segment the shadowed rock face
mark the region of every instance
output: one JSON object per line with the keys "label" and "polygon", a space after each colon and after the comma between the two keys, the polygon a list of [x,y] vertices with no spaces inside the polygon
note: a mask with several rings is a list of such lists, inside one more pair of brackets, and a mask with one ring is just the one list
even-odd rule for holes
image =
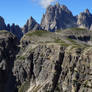
{"label": "shadowed rock face", "polygon": [[5,30],[6,29],[6,25],[3,18],[0,16],[0,30]]}
{"label": "shadowed rock face", "polygon": [[7,30],[15,35],[17,35],[15,36],[19,39],[21,39],[21,38],[23,35],[22,29],[17,25],[14,24],[10,25],[8,23],[7,28]]}
{"label": "shadowed rock face", "polygon": [[[21,86],[19,90],[20,91],[24,90],[24,92],[60,92],[91,92],[92,90],[92,86],[91,81],[92,83],[91,76],[91,58],[90,54],[91,55],[92,48],[88,49],[88,51],[83,53],[82,54],[82,49],[78,48],[73,48],[72,50],[72,47],[65,48],[61,46],[61,47],[57,45],[39,45],[41,46],[37,46],[30,54],[29,52],[25,53],[25,56],[22,57],[16,60],[14,65],[14,69],[13,72],[15,77],[16,75],[16,79],[19,84],[21,84]],[[27,57],[26,55],[27,54]]]}
{"label": "shadowed rock face", "polygon": [[11,24],[6,25],[3,18],[0,16],[0,30],[3,31],[1,30],[6,30],[14,34],[14,36],[15,34],[17,38],[20,39],[23,35],[22,30],[19,26],[14,24],[10,25]]}
{"label": "shadowed rock face", "polygon": [[[89,39],[88,38],[84,38],[82,37],[88,36],[85,34],[89,31],[81,29],[79,29],[73,30],[75,29],[67,30],[66,30],[58,32],[35,31],[31,32],[31,31],[24,35],[19,44],[17,38],[12,34],[6,31],[0,31],[0,79],[0,92],[91,92],[92,90],[92,61],[92,47],[87,44],[85,39]],[[77,38],[83,36],[81,37],[83,38],[79,38],[79,42],[82,39],[85,43],[76,42],[72,37],[69,38],[65,37],[70,35],[75,34],[76,39]],[[90,41],[92,38],[92,36],[90,36]],[[26,45],[25,43],[26,40]]]}
{"label": "shadowed rock face", "polygon": [[18,39],[12,34],[6,31],[0,31],[0,92],[14,92],[14,85],[16,84],[14,80],[14,76],[12,74],[12,70],[14,62],[15,57],[19,50],[19,48],[17,46],[19,43]]}
{"label": "shadowed rock face", "polygon": [[[65,39],[64,37],[63,43],[62,40],[63,38],[61,34],[64,34],[65,29],[63,32],[63,33],[57,32],[56,35],[53,33],[50,34],[49,32],[46,33],[42,32],[42,34],[38,35],[34,32],[28,32],[21,41],[21,48],[14,63],[13,74],[16,78],[16,81],[19,86],[20,84],[19,91],[20,92],[22,91],[27,92],[84,92],[90,92],[92,91],[91,76],[91,60],[92,48],[87,45],[86,47],[85,44],[84,44],[85,47],[81,46],[83,45],[82,43],[75,43],[74,40],[72,40],[73,38],[69,38],[72,39],[70,40],[69,41],[73,43],[72,45],[67,45],[64,43]],[[71,31],[72,29],[70,30],[70,35],[72,34],[76,34],[75,36],[78,40],[78,37],[80,37],[79,40],[85,41],[90,38],[88,38],[84,37],[88,35],[86,35],[86,31],[82,29],[80,32],[79,29],[78,29]],[[65,34],[69,35],[69,29],[68,31],[66,30]],[[49,38],[57,39],[57,41],[53,42],[53,40]],[[28,42],[24,47],[25,41]],[[38,45],[38,40],[40,40],[39,43]],[[45,40],[45,36],[48,40],[47,39]],[[45,43],[44,40],[47,41]],[[66,37],[67,41],[68,39]],[[60,43],[60,44],[57,43],[61,42]],[[82,38],[81,36],[82,33]],[[52,38],[55,37],[57,38]],[[68,41],[67,42],[65,43],[68,43]],[[33,36],[33,40],[32,38]],[[37,39],[37,43],[36,41]],[[53,35],[55,36],[52,36]],[[56,36],[57,35],[59,36]],[[59,38],[60,37],[62,38]]]}
{"label": "shadowed rock face", "polygon": [[31,17],[28,21],[27,19],[27,23],[24,25],[23,29],[23,32],[26,33],[29,31],[34,30],[41,30],[41,26]]}
{"label": "shadowed rock face", "polygon": [[[66,6],[61,6],[57,3],[56,5],[48,7],[46,13],[43,17],[44,17],[42,21],[41,26],[31,17],[27,22],[27,23],[24,27],[24,33],[26,33],[20,41],[16,38],[19,37],[20,39],[21,32],[21,28],[17,25],[14,24],[11,26],[8,24],[6,28],[9,31],[3,31],[5,30],[0,31],[0,92],[92,92],[92,31],[87,30],[82,28],[71,28],[70,27],[75,27],[73,26],[81,27],[80,24],[86,27],[86,28],[90,28],[91,25],[92,27],[91,20],[91,15],[89,11],[87,10],[81,14],[81,18],[80,16],[74,17],[70,11],[68,10]],[[53,32],[44,31],[40,30],[41,27],[46,30],[54,31],[58,29],[64,29],[69,27],[69,28],[65,30]],[[2,18],[2,23],[3,25],[4,21]],[[19,33],[16,31],[20,30]],[[35,30],[39,30],[40,31],[35,31]],[[12,35],[15,34],[16,36]],[[13,33],[8,33],[11,32]]]}

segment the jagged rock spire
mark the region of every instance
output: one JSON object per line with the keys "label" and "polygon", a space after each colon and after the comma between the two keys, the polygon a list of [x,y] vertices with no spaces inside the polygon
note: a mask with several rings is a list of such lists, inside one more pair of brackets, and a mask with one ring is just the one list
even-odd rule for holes
{"label": "jagged rock spire", "polygon": [[59,29],[63,29],[68,27],[72,27],[76,25],[74,25],[75,19],[71,12],[66,6],[62,5],[62,6],[58,3],[56,3],[56,4],[52,6],[51,4],[47,9],[46,12],[43,16],[41,23],[42,28],[44,28],[46,30],[50,31],[54,31]]}
{"label": "jagged rock spire", "polygon": [[23,28],[23,32],[26,33],[29,31],[34,30],[40,30],[41,29],[40,25],[36,22],[34,18],[31,16],[29,20],[28,19],[26,24],[25,24]]}

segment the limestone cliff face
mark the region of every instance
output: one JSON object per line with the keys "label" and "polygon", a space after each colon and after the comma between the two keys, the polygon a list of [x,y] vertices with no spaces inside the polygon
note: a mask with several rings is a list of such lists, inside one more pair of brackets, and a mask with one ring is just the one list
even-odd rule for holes
{"label": "limestone cliff face", "polygon": [[87,49],[83,49],[75,47],[70,46],[66,48],[58,45],[56,44],[49,44],[45,45],[42,45],[34,46],[34,50],[31,51],[31,44],[30,47],[26,52],[26,48],[25,51],[25,55],[24,53],[15,61],[13,73],[14,73],[14,76],[16,76],[16,80],[21,86],[19,90],[19,92],[91,92],[92,90],[92,81],[91,76],[92,72],[91,68],[92,70],[91,60],[92,62],[91,54],[92,56],[92,49],[91,47]]}
{"label": "limestone cliff face", "polygon": [[19,25],[15,25],[14,23],[11,25],[8,24],[7,26],[7,30],[12,33],[20,40],[23,35],[22,29],[21,29]]}
{"label": "limestone cliff face", "polygon": [[62,29],[70,28],[77,27],[82,28],[91,29],[92,21],[92,15],[88,9],[87,9],[83,12],[82,12],[78,15],[77,16],[73,16],[72,12],[64,5],[56,4],[55,5],[51,5],[47,8],[46,12],[43,16],[41,23],[41,25],[44,30],[53,31],[59,30]]}
{"label": "limestone cliff face", "polygon": [[73,27],[77,24],[75,24],[76,22],[76,18],[73,16],[71,11],[69,11],[69,10],[66,6],[62,5],[62,6],[59,4],[57,4],[53,6],[51,4],[47,9],[45,15],[44,14],[41,22],[41,24],[42,28],[49,31],[50,30],[51,31],[60,30],[58,29],[63,29],[71,27]]}
{"label": "limestone cliff face", "polygon": [[79,27],[83,28],[87,28],[90,29],[91,28],[92,20],[92,15],[88,9],[86,9],[86,10],[78,15],[77,25],[78,23]]}
{"label": "limestone cliff face", "polygon": [[36,30],[41,30],[41,26],[36,22],[34,18],[31,17],[28,21],[27,19],[27,23],[24,25],[23,29],[23,32],[26,33],[29,31]]}
{"label": "limestone cliff face", "polygon": [[6,29],[6,25],[4,20],[3,17],[0,16],[0,30],[5,30]]}
{"label": "limestone cliff face", "polygon": [[[92,40],[92,35],[91,37],[92,32],[89,33],[89,35],[86,35],[87,31],[88,33],[89,31],[82,29],[71,29],[67,30],[66,30],[53,33],[45,31],[35,31],[31,32],[31,31],[24,35],[19,44],[17,38],[12,34],[6,31],[0,31],[0,80],[0,92],[92,92],[92,48],[90,44],[89,44]],[[90,39],[86,40],[85,36],[90,36]],[[77,39],[80,35],[83,40]],[[74,35],[75,33],[75,40],[72,35]]]}
{"label": "limestone cliff face", "polygon": [[15,57],[18,52],[19,48],[17,46],[19,43],[18,39],[12,34],[6,31],[0,31],[0,92],[14,92],[15,88],[14,90],[15,86],[14,88],[15,84],[14,77],[12,74],[12,70],[14,62]]}
{"label": "limestone cliff face", "polygon": [[0,16],[0,31],[5,30],[6,30],[12,33],[19,39],[21,39],[21,38],[23,35],[22,29],[18,26],[20,25],[16,25],[13,23],[12,25],[8,24],[6,25],[3,17]]}
{"label": "limestone cliff face", "polygon": [[[74,42],[76,41],[69,38],[65,38],[67,39],[62,41],[62,39],[66,39],[62,37],[61,37],[63,33],[59,33],[51,34],[48,32],[39,32],[37,35],[36,32],[28,32],[21,41],[21,48],[19,53],[18,54],[14,63],[13,74],[16,78],[16,81],[18,85],[20,85],[18,90],[20,91],[18,92],[91,92],[92,90],[92,82],[91,75],[92,71],[91,69],[92,57],[91,59],[92,52],[92,48],[84,43],[82,43]],[[74,32],[78,34],[77,31],[73,30],[72,32]],[[34,39],[38,39],[37,41]],[[66,31],[65,33],[68,34]],[[60,35],[61,38],[59,38]],[[47,37],[48,39],[48,40],[46,39]],[[71,36],[71,31],[70,34]],[[38,41],[39,39],[39,43]],[[71,45],[70,43],[71,41]],[[52,36],[53,35],[55,36]],[[57,35],[59,36],[56,36]]]}

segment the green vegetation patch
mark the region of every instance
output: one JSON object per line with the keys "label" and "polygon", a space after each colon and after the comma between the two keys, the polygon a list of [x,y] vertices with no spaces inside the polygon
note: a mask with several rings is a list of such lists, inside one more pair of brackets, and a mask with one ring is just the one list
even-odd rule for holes
{"label": "green vegetation patch", "polygon": [[20,60],[25,60],[25,56],[17,56],[16,58]]}
{"label": "green vegetation patch", "polygon": [[39,30],[25,34],[28,36],[32,36],[34,35],[38,36],[42,36],[43,34],[50,33],[50,32]]}
{"label": "green vegetation patch", "polygon": [[26,92],[30,86],[30,81],[27,81],[23,83],[19,88],[18,92]]}
{"label": "green vegetation patch", "polygon": [[88,29],[82,28],[69,28],[70,30],[79,31],[86,31]]}
{"label": "green vegetation patch", "polygon": [[58,38],[54,40],[55,43],[59,43],[61,46],[65,46],[66,47],[70,45],[66,43],[64,43],[66,42]]}
{"label": "green vegetation patch", "polygon": [[78,45],[80,44],[76,44],[78,43],[72,39],[68,38],[66,39],[69,41],[74,45]]}

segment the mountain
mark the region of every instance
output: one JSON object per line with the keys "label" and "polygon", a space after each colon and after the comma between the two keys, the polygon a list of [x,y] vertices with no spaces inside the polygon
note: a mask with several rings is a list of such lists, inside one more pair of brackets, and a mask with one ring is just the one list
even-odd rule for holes
{"label": "mountain", "polygon": [[18,26],[20,25],[15,25],[14,23],[11,25],[8,24],[7,27],[7,29],[5,29],[17,36],[18,40],[19,38],[20,40],[23,35],[22,29]]}
{"label": "mountain", "polygon": [[14,82],[15,84],[14,80],[14,76],[12,76],[12,70],[16,54],[19,52],[19,47],[16,45],[19,45],[19,41],[16,36],[15,36],[11,33],[7,31],[2,30],[1,32],[0,30],[0,92],[14,92],[14,89],[13,89],[15,85]]}
{"label": "mountain", "polygon": [[90,29],[92,24],[92,15],[88,9],[86,9],[86,10],[78,15],[77,23],[79,27],[87,28]]}
{"label": "mountain", "polygon": [[38,30],[40,31],[30,31],[25,34],[24,35],[20,41],[20,43],[16,36],[11,33],[7,31],[0,31],[0,92],[92,92],[92,31],[86,30],[87,29],[75,28],[71,28],[67,29],[54,32],[44,31]]}
{"label": "mountain", "polygon": [[57,3],[58,4],[52,5],[51,5],[47,8],[46,12],[43,16],[41,23],[42,28],[45,30],[52,31],[60,30],[61,29],[72,28],[76,27],[90,29],[92,24],[92,15],[88,9],[87,9],[83,12],[76,16],[73,16],[72,12],[64,5],[61,5]]}
{"label": "mountain", "polygon": [[83,28],[90,29],[91,31],[92,27],[92,15],[88,9],[86,9],[83,13],[82,11],[79,15],[73,16],[72,12],[64,5],[59,5],[61,4],[57,3],[54,5],[49,5],[47,9],[46,8],[46,12],[43,16],[41,22],[41,24],[37,23],[35,19],[32,17],[29,18],[26,23],[23,27],[24,28],[19,27],[19,25],[14,25],[16,24],[9,25],[11,24],[6,25],[3,18],[0,15],[0,30],[8,30],[8,31],[13,33],[14,34],[18,37],[18,40],[19,38],[20,40],[23,35],[24,34],[30,31],[41,30],[46,30],[52,32],[56,32],[54,31],[70,28]]}
{"label": "mountain", "polygon": [[23,28],[22,28],[17,25],[13,24],[12,25],[8,24],[6,25],[3,18],[1,16],[0,19],[0,92],[92,92],[92,30],[88,30],[92,28],[92,15],[89,11],[88,9],[76,16],[73,16],[71,12],[66,6],[62,6],[58,4],[54,5],[54,6],[50,5],[47,9],[46,13],[43,17],[41,24],[39,24],[31,17],[24,26]]}
{"label": "mountain", "polygon": [[0,30],[6,30],[12,33],[17,36],[18,40],[19,38],[20,40],[23,35],[22,29],[17,25],[13,24],[12,25],[8,24],[6,25],[3,17],[0,16]]}
{"label": "mountain", "polygon": [[4,20],[3,17],[0,16],[0,30],[2,30],[6,29],[6,25]]}
{"label": "mountain", "polygon": [[42,28],[46,30],[55,31],[55,30],[69,28],[77,26],[76,25],[76,18],[73,16],[71,11],[69,11],[69,10],[66,6],[62,5],[62,6],[59,4],[57,4],[53,6],[51,4],[47,9],[45,15],[44,14],[41,22],[41,24]]}
{"label": "mountain", "polygon": [[24,26],[23,29],[23,33],[27,33],[28,31],[35,30],[41,30],[41,26],[37,23],[33,17],[30,17],[29,21],[28,19],[27,22]]}

